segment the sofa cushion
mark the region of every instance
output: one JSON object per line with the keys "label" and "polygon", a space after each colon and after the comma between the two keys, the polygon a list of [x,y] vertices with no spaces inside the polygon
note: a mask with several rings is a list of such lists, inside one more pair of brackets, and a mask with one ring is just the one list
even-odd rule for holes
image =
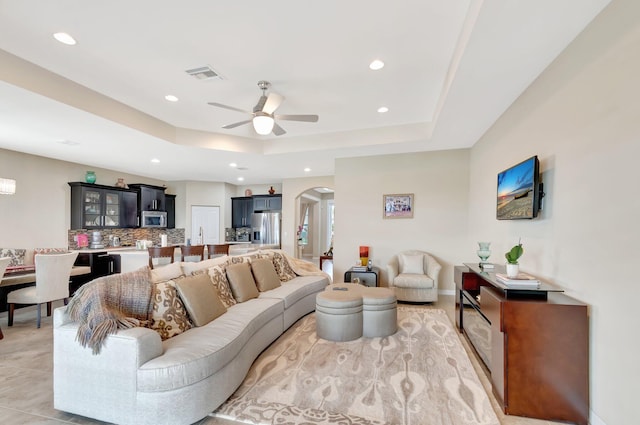
{"label": "sofa cushion", "polygon": [[177,292],[174,281],[170,280],[156,283],[152,295],[153,307],[150,328],[159,333],[162,340],[168,339],[191,329],[192,325],[189,319],[187,311]]}
{"label": "sofa cushion", "polygon": [[226,308],[219,298],[217,290],[211,283],[210,277],[206,274],[199,274],[195,275],[182,277],[175,280],[175,285],[189,315],[195,326],[203,326],[226,312]]}
{"label": "sofa cushion", "polygon": [[251,269],[256,283],[257,289],[261,292],[267,291],[278,287],[281,285],[279,277],[271,260],[267,259],[256,259],[251,262]]}
{"label": "sofa cushion", "polygon": [[298,301],[310,294],[323,291],[328,284],[330,283],[328,278],[323,276],[300,276],[284,283],[279,287],[266,292],[261,292],[259,298],[274,298],[283,300],[285,309],[289,308]]}
{"label": "sofa cushion", "polygon": [[155,283],[175,279],[184,275],[181,266],[180,262],[175,262],[162,266],[153,268],[151,271],[151,279],[153,283]]}
{"label": "sofa cushion", "polygon": [[429,289],[434,288],[434,280],[426,275],[422,274],[409,274],[405,273],[399,275],[394,279],[393,284],[394,286],[404,288]]}
{"label": "sofa cushion", "polygon": [[[234,359],[256,332],[260,331],[265,324],[283,314],[284,308],[281,300],[273,299],[252,299],[244,303],[237,304],[228,309],[227,313],[204,326],[196,328],[163,342],[164,355],[149,360],[138,369],[137,390],[145,392],[170,391],[196,383],[214,374]],[[274,341],[283,330],[281,328],[277,334],[271,335]]]}
{"label": "sofa cushion", "polygon": [[181,265],[183,273],[187,276],[199,271],[206,270],[217,265],[224,264],[228,259],[229,257],[223,256],[196,262],[182,262]]}
{"label": "sofa cushion", "polygon": [[234,297],[237,302],[241,303],[253,298],[258,297],[259,293],[256,286],[250,267],[249,263],[239,263],[227,266],[227,277]]}
{"label": "sofa cushion", "polygon": [[1,248],[0,249],[0,258],[4,258],[7,257],[11,258],[8,266],[21,266],[25,264],[26,249]]}
{"label": "sofa cushion", "polygon": [[421,254],[400,254],[399,259],[399,269],[400,273],[419,274],[424,274],[424,256]]}

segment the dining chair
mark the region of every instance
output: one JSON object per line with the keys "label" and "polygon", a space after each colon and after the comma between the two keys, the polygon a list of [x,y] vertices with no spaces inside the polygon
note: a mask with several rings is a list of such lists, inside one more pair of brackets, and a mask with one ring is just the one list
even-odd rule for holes
{"label": "dining chair", "polygon": [[[0,280],[1,280],[7,267],[11,260],[11,258],[9,257],[2,257],[4,258],[0,258]],[[1,328],[0,331],[0,340],[4,338]]]}
{"label": "dining chair", "polygon": [[9,308],[8,315],[8,326],[12,326],[13,322],[14,312],[16,304],[22,305],[27,304],[37,304],[37,328],[41,328],[41,304],[46,303],[47,307],[47,316],[51,316],[51,307],[52,301],[63,299],[66,306],[69,296],[69,287],[71,271],[74,263],[78,255],[78,252],[68,252],[70,253],[50,254],[35,254],[35,264],[36,282],[35,286],[28,287],[9,292],[7,296],[7,303]]}
{"label": "dining chair", "polygon": [[[181,262],[189,261],[204,261],[204,251],[205,245],[181,245],[180,248],[182,257]],[[191,259],[187,259],[188,256]]]}
{"label": "dining chair", "polygon": [[[166,265],[174,262],[175,247],[171,246],[166,247],[148,247],[149,259],[149,268],[152,269],[156,266]],[[154,265],[154,259],[157,260]],[[165,259],[169,259],[168,261]]]}
{"label": "dining chair", "polygon": [[229,250],[230,244],[208,244],[207,246],[206,244],[207,250],[207,258],[210,259],[217,256],[222,255],[227,255],[229,254]]}

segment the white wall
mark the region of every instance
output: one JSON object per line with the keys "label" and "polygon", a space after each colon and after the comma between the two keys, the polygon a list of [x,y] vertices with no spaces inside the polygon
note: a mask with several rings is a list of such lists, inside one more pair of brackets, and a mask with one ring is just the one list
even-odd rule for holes
{"label": "white wall", "polygon": [[0,247],[21,248],[32,249],[38,247],[64,247],[68,245],[67,233],[70,226],[70,188],[67,182],[76,181],[84,181],[86,170],[92,170],[96,172],[98,184],[113,186],[118,178],[124,178],[126,183],[143,183],[162,186],[163,181],[62,161],[0,149],[0,177],[16,179],[17,183],[16,195],[0,195]]}
{"label": "white wall", "polygon": [[[545,278],[564,288],[568,294],[590,305],[590,369],[592,424],[640,424],[640,411],[636,405],[640,387],[640,347],[635,310],[640,294],[636,265],[640,254],[640,199],[638,195],[640,142],[640,2],[616,1],[586,29],[472,149],[470,158],[469,237],[465,246],[468,258],[472,258],[476,240],[493,241],[491,261],[504,262],[503,253],[521,237],[525,251],[520,263],[522,269]],[[496,175],[499,171],[534,154],[539,156],[546,197],[541,217],[531,221],[496,221],[495,216]]]}
{"label": "white wall", "polygon": [[[453,265],[469,260],[464,248],[467,242],[468,186],[468,150],[447,151],[342,159],[336,161],[335,188],[334,280],[342,280],[344,274],[359,258],[359,245],[370,246],[370,257],[374,265],[382,269],[381,283],[387,287],[386,266],[392,256],[404,250],[417,249],[432,253],[444,267],[440,275],[440,288],[453,293]],[[414,193],[414,217],[410,219],[383,219],[383,194]]]}

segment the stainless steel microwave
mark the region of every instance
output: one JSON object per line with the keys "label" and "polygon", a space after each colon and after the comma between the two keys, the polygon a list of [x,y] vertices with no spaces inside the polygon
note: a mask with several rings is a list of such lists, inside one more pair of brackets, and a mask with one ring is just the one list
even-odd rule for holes
{"label": "stainless steel microwave", "polygon": [[167,212],[163,211],[142,211],[141,220],[141,227],[158,227],[163,228],[167,227]]}

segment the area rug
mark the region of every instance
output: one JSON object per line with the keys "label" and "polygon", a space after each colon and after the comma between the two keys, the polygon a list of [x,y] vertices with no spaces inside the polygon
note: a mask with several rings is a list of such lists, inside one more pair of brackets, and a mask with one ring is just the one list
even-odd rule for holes
{"label": "area rug", "polygon": [[451,323],[443,310],[400,306],[398,310],[399,331],[390,337],[378,338],[362,338],[348,342],[332,342],[317,338],[314,314],[307,315],[295,324],[258,357],[239,389],[211,415],[250,424],[359,424],[440,425],[500,425],[489,400]]}

